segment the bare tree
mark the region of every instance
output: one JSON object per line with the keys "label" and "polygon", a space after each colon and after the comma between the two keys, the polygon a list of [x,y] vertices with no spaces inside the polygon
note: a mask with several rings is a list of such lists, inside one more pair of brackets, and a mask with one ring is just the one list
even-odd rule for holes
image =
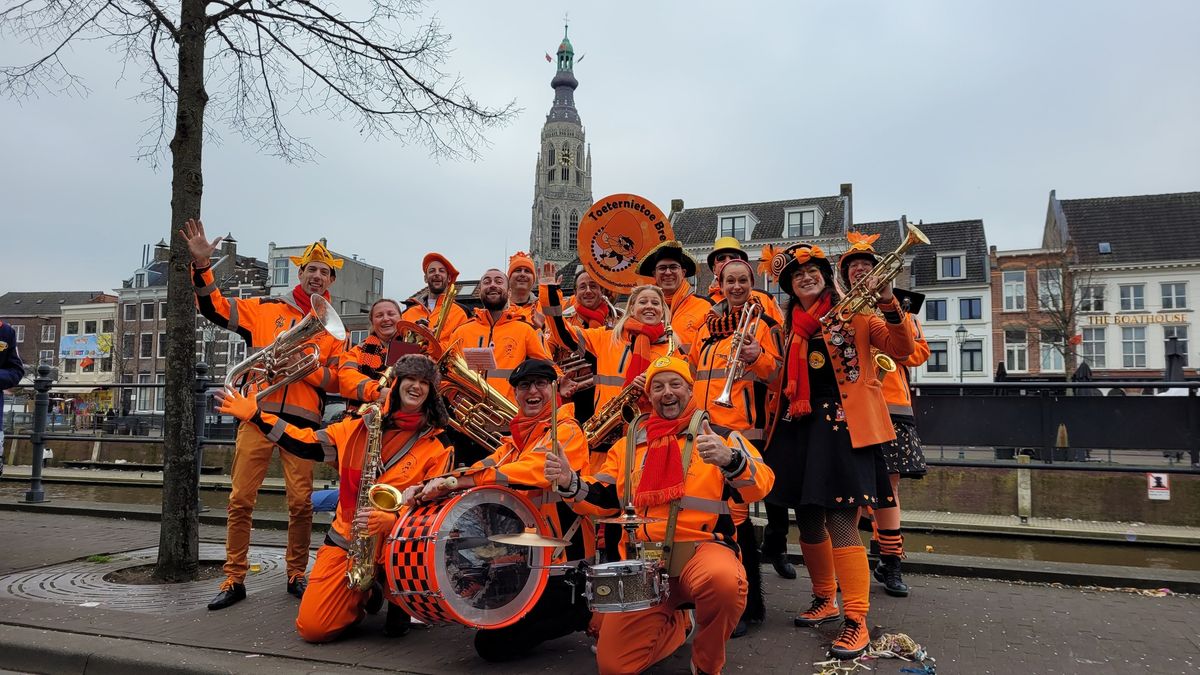
{"label": "bare tree", "polygon": [[[265,151],[291,161],[310,159],[315,151],[307,142],[290,134],[283,120],[288,113],[323,113],[351,122],[365,136],[393,135],[425,146],[433,157],[476,157],[486,129],[506,123],[517,113],[513,103],[497,108],[481,106],[464,91],[461,80],[442,73],[450,37],[433,21],[405,33],[400,28],[419,19],[423,4],[415,0],[368,0],[358,5],[364,16],[351,19],[336,3],[313,0],[183,0],[170,6],[163,0],[11,0],[0,14],[0,32],[24,38],[45,49],[41,57],[25,65],[0,67],[0,93],[19,98],[50,92],[84,93],[87,88],[65,62],[72,46],[83,41],[106,41],[124,62],[143,66],[144,98],[156,107],[141,153],[157,161],[168,138],[172,167],[167,365],[164,444],[164,482],[157,578],[174,581],[194,579],[198,566],[198,523],[192,395],[194,355],[194,314],[187,247],[178,233],[188,218],[201,217],[203,143],[206,124],[218,119]],[[210,86],[215,95],[210,113]]]}
{"label": "bare tree", "polygon": [[1037,268],[1037,299],[1040,316],[1037,323],[1042,332],[1038,342],[1044,345],[1046,333],[1050,332],[1054,338],[1050,340],[1051,347],[1063,357],[1065,374],[1069,378],[1077,367],[1079,347],[1081,343],[1080,314],[1098,309],[1104,298],[1094,294],[1095,285],[1093,271],[1090,267],[1078,264],[1072,244],[1059,251],[1048,261]]}

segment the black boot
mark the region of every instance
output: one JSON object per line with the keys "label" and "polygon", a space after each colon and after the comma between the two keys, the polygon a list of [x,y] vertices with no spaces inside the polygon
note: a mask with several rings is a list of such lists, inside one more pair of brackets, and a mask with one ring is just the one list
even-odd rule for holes
{"label": "black boot", "polygon": [[385,636],[392,637],[399,637],[405,635],[411,626],[411,616],[396,604],[389,602],[385,625],[383,632]]}
{"label": "black boot", "polygon": [[797,571],[785,552],[775,555],[764,555],[772,564],[775,570],[779,576],[785,579],[793,580],[797,578]]}
{"label": "black boot", "polygon": [[896,597],[908,597],[910,588],[904,583],[901,573],[901,561],[899,557],[888,555],[881,555],[879,564],[874,568],[874,576],[877,581],[884,584],[886,594]]}
{"label": "black boot", "polygon": [[226,608],[246,598],[246,592],[244,584],[227,579],[222,585],[220,591],[207,606],[209,610],[217,610]]}

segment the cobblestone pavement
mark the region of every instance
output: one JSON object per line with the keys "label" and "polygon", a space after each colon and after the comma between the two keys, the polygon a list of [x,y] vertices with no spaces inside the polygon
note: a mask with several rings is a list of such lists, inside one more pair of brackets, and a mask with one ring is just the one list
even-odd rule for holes
{"label": "cobblestone pavement", "polygon": [[[1200,598],[1189,596],[1146,597],[1138,594],[960,578],[910,575],[911,597],[902,600],[873,592],[870,620],[874,633],[905,632],[923,644],[937,661],[938,673],[1092,673],[1194,673],[1200,670],[1200,632],[1196,627]],[[249,600],[217,613],[181,602],[156,614],[81,606],[77,598],[59,597],[51,601],[0,594],[0,636],[8,625],[190,646],[247,654],[275,655],[321,662],[424,673],[471,673],[486,668],[489,673],[589,673],[595,670],[588,640],[580,634],[550,642],[528,658],[513,664],[486,664],[472,652],[470,630],[455,626],[415,630],[404,638],[388,639],[380,635],[382,616],[370,617],[346,639],[329,645],[308,645],[297,639],[293,624],[297,604],[278,579],[253,574],[248,580]],[[92,554],[131,551],[157,545],[157,523],[0,511],[0,526],[8,537],[0,558],[0,575],[84,558]],[[770,609],[766,623],[744,638],[729,642],[728,672],[765,673],[809,673],[837,631],[833,624],[816,630],[794,628],[790,618],[801,605],[807,605],[808,585],[804,576],[792,583],[780,579],[764,567]],[[653,669],[656,674],[688,672],[686,648]],[[254,546],[282,545],[284,532],[254,531]],[[902,662],[873,662],[873,673],[900,673]],[[202,527],[204,541],[220,542],[224,535],[220,527]],[[78,569],[93,564],[79,561]]]}

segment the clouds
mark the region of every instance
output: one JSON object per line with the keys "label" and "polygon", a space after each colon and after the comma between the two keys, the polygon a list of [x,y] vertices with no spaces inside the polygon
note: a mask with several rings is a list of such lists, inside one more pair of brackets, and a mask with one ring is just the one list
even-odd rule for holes
{"label": "clouds", "polygon": [[[1187,28],[1198,24],[1200,9],[1192,3],[966,3],[946,1],[894,3],[745,3],[732,13],[727,3],[570,3],[571,38],[581,62],[576,99],[594,155],[594,195],[633,191],[665,207],[677,196],[694,206],[836,193],[839,182],[855,183],[855,217],[861,221],[907,216],[927,221],[984,218],[990,243],[1012,248],[1038,245],[1048,190],[1064,198],[1200,190],[1200,78],[1194,73],[1200,50]],[[259,154],[218,124],[219,140],[205,148],[205,222],[212,233],[232,231],[243,254],[265,256],[267,241],[298,245],[325,235],[335,249],[385,267],[386,293],[399,296],[420,285],[419,261],[425,250],[445,251],[468,277],[503,261],[505,253],[527,248],[538,136],[552,97],[553,68],[541,55],[556,48],[562,33],[559,13],[536,3],[436,4],[455,51],[446,70],[462,73],[468,90],[485,104],[500,105],[515,98],[525,111],[510,127],[493,132],[480,161],[435,163],[423,151],[389,139],[364,140],[353,127],[319,117],[289,117],[293,132],[311,141],[322,155],[315,164],[289,165]],[[6,248],[26,253],[9,260],[6,290],[112,288],[137,265],[141,244],[165,237],[169,224],[169,164],[155,173],[133,158],[150,108],[132,98],[142,86],[132,73],[122,82],[116,55],[84,43],[70,57],[93,91],[86,99],[48,96],[21,104],[0,102],[0,180]],[[7,39],[0,47],[0,63],[17,63],[30,49]]]}

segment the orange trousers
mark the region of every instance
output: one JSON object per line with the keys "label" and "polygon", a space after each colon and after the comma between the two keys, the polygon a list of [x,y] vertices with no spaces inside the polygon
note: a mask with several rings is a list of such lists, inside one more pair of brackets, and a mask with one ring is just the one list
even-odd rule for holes
{"label": "orange trousers", "polygon": [[602,675],[640,673],[675,652],[686,640],[688,627],[684,613],[675,609],[681,604],[694,602],[697,626],[692,648],[692,663],[706,673],[720,673],[725,663],[725,644],[743,612],[747,596],[747,584],[744,570],[735,553],[728,547],[718,543],[706,543],[700,545],[679,576],[670,580],[670,593],[665,602],[653,608],[637,612],[605,614],[601,624],[597,652],[598,670]]}
{"label": "orange trousers", "polygon": [[345,630],[362,619],[365,614],[364,606],[370,593],[349,589],[345,576],[348,557],[346,551],[337,546],[323,545],[319,550],[309,577],[309,583],[301,600],[296,622],[297,631],[303,640],[314,643],[325,642],[335,639]]}
{"label": "orange trousers", "polygon": [[[258,493],[266,474],[275,447],[257,427],[243,422],[237,433],[231,476],[232,483],[227,512],[227,557],[224,569],[226,576],[240,583],[244,582],[248,567],[247,557],[252,526],[252,516]],[[289,579],[303,574],[307,566],[312,527],[313,462],[279,450],[284,474],[289,516],[286,566]]]}

